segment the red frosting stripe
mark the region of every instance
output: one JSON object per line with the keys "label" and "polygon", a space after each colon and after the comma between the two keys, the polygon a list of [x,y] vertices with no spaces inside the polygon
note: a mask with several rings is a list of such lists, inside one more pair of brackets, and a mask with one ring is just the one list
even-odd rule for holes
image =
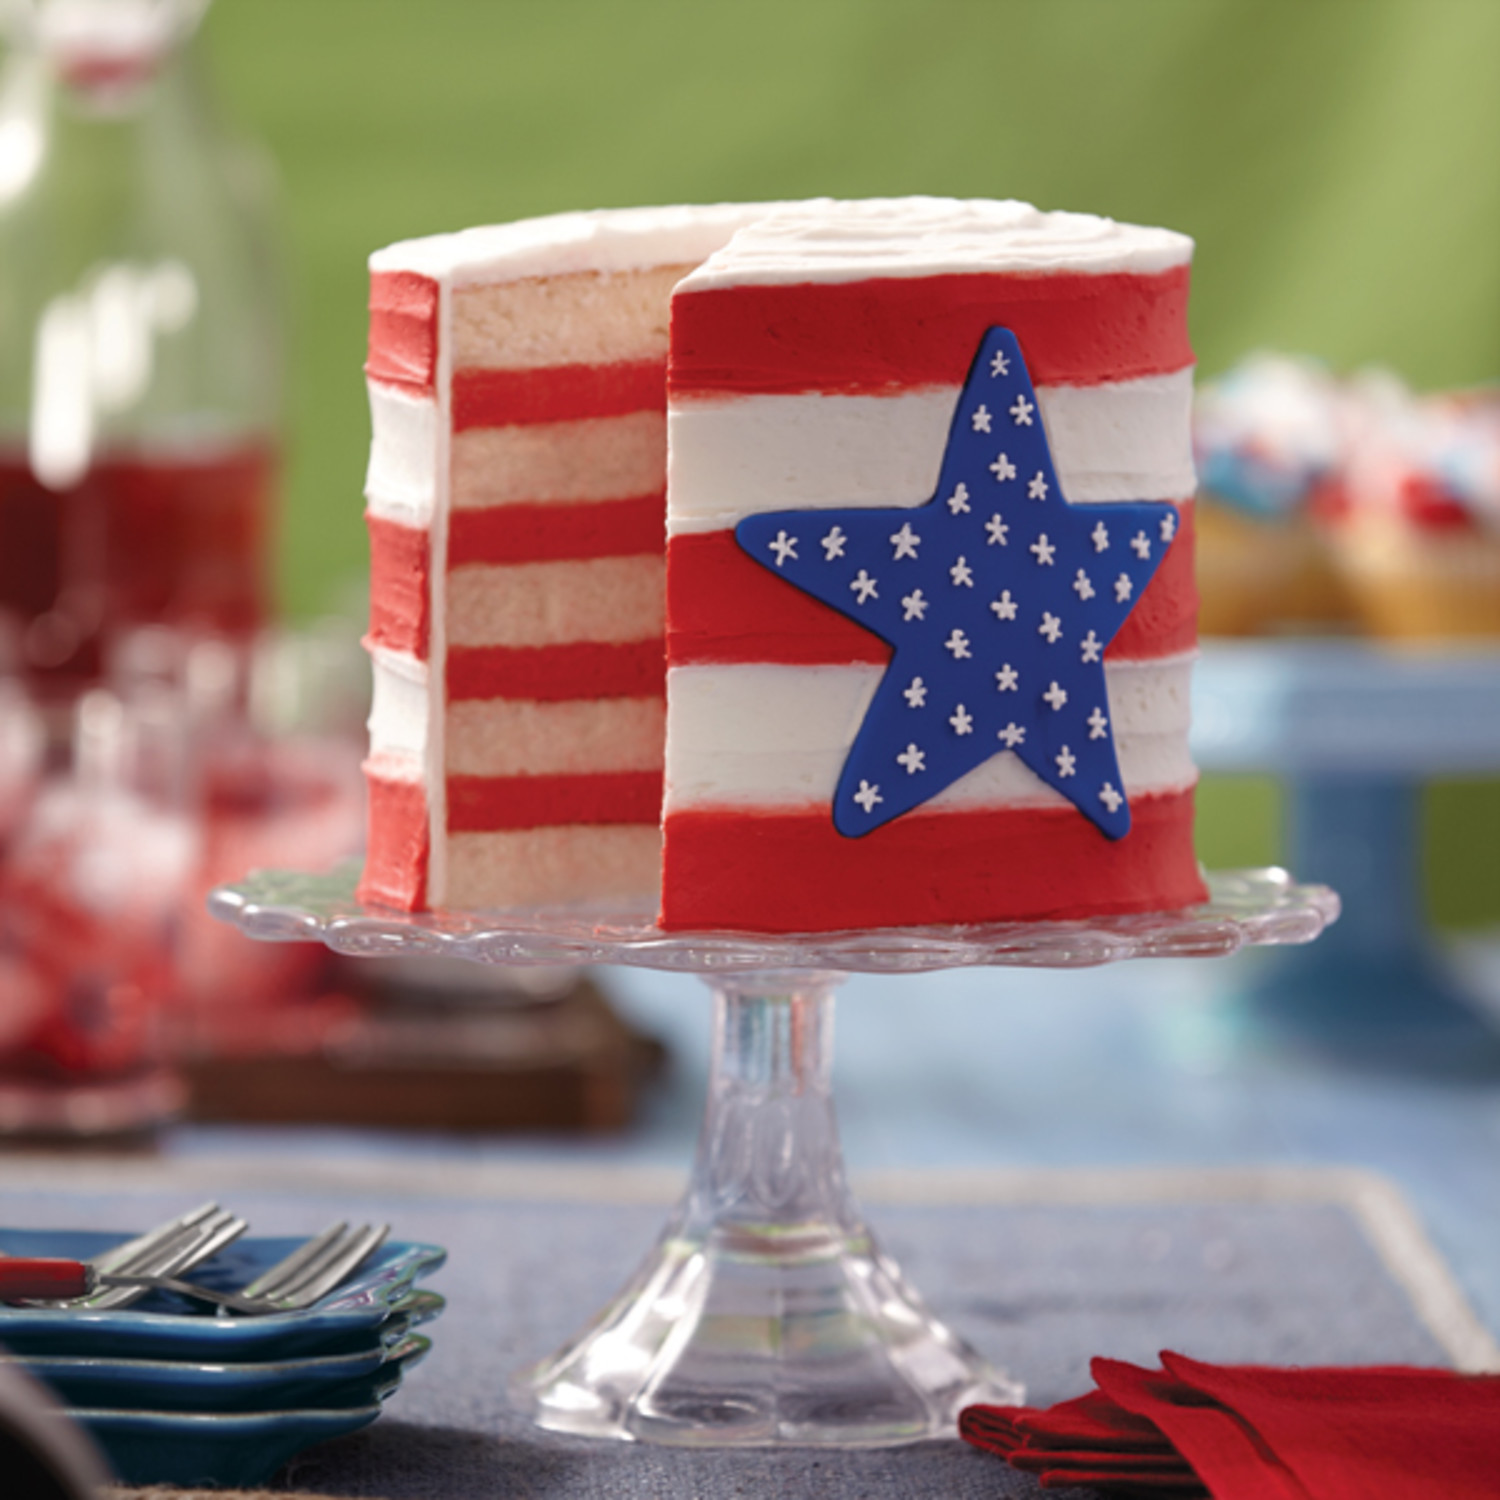
{"label": "red frosting stripe", "polygon": [[[668,654],[671,666],[710,662],[768,662],[803,665],[858,662],[887,663],[891,651],[877,636],[782,580],[746,555],[728,530],[677,535],[669,539],[667,557]],[[1178,508],[1182,521],[1178,535],[1139,601],[1106,652],[1107,658],[1154,659],[1192,649],[1196,642],[1197,593],[1193,573],[1192,507]]]}
{"label": "red frosting stripe", "polygon": [[763,568],[744,553],[729,530],[671,536],[667,548],[666,609],[670,665],[704,662],[772,662],[800,664],[889,661],[890,649],[875,635]]}
{"label": "red frosting stripe", "polygon": [[610,501],[573,503],[520,503],[476,509],[456,509],[449,515],[448,568],[470,563],[500,564],[588,558],[662,554],[665,532],[665,491]]}
{"label": "red frosting stripe", "polygon": [[1017,334],[1034,384],[1086,385],[1170,373],[1193,362],[1186,323],[1190,271],[1186,265],[1156,274],[977,274],[762,286],[750,285],[678,293],[673,299],[670,389],[673,398],[800,393],[883,394],[913,387],[962,384],[985,329],[1002,324]]}
{"label": "red frosting stripe", "polygon": [[1197,644],[1197,616],[1199,601],[1195,572],[1195,504],[1178,504],[1177,532],[1152,579],[1105,652],[1106,659],[1145,660],[1194,650]]}
{"label": "red frosting stripe", "polygon": [[662,359],[595,364],[582,364],[510,370],[464,368],[453,373],[453,431],[473,429],[619,416],[641,411],[666,411],[666,364]]}
{"label": "red frosting stripe", "polygon": [[486,777],[452,775],[447,778],[448,832],[484,832],[578,824],[645,824],[655,826],[660,821],[663,779],[661,770],[646,772],[618,772],[577,775]]}
{"label": "red frosting stripe", "polygon": [[368,350],[365,371],[370,377],[427,392],[433,391],[437,356],[437,315],[439,292],[436,280],[410,272],[373,272],[370,283]]}
{"label": "red frosting stripe", "polygon": [[358,901],[413,910],[425,908],[430,844],[430,826],[424,790],[420,782],[390,774],[373,758],[364,764],[368,794],[368,839],[364,871],[356,893]]}
{"label": "red frosting stripe", "polygon": [[659,695],[665,692],[665,653],[663,640],[656,639],[620,644],[584,642],[536,648],[452,647],[447,654],[445,681],[450,701],[510,698],[542,701]]}
{"label": "red frosting stripe", "polygon": [[985,921],[1003,909],[1014,920],[1063,919],[1083,915],[1179,908],[1207,899],[1192,848],[1192,791],[1131,800],[1133,827],[1128,837],[1112,843],[1071,807],[914,815],[900,818],[860,840],[837,834],[826,811],[756,815],[734,810],[669,813],[665,825],[665,877],[661,926],[671,929],[730,928],[782,932]]}
{"label": "red frosting stripe", "polygon": [[426,528],[411,527],[367,514],[371,561],[369,644],[408,653],[422,659],[427,658],[430,626],[430,538]]}

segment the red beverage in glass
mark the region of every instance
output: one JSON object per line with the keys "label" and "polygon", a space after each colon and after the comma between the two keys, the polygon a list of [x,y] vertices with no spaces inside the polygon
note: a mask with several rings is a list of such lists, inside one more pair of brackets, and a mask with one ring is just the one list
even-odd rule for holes
{"label": "red beverage in glass", "polygon": [[33,688],[46,697],[71,696],[99,679],[104,647],[114,630],[139,624],[164,623],[244,639],[265,622],[269,603],[267,559],[276,456],[263,441],[192,456],[99,455],[79,484],[59,494],[34,479],[24,453],[0,451],[0,611],[11,616],[19,629],[20,665]]}

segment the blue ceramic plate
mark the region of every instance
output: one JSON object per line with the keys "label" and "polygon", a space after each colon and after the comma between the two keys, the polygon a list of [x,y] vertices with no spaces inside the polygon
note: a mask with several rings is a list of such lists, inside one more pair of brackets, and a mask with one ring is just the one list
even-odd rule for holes
{"label": "blue ceramic plate", "polygon": [[355,1431],[376,1420],[382,1408],[378,1404],[336,1411],[314,1409],[225,1415],[88,1409],[73,1410],[72,1415],[84,1423],[101,1446],[118,1479],[127,1484],[216,1485],[241,1488],[259,1487],[301,1450],[325,1440]]}
{"label": "blue ceramic plate", "polygon": [[[308,1310],[255,1317],[218,1317],[203,1305],[160,1291],[125,1309],[86,1310],[0,1306],[0,1344],[17,1355],[75,1355],[210,1362],[276,1361],[375,1350],[399,1339],[414,1323],[429,1320],[443,1305],[440,1297],[414,1289],[413,1282],[439,1268],[447,1254],[440,1246],[389,1240],[351,1278]],[[302,1238],[244,1238],[190,1273],[193,1279],[210,1288],[229,1290],[245,1285],[299,1246]],[[0,1229],[0,1254],[89,1259],[130,1236],[129,1232]]]}
{"label": "blue ceramic plate", "polygon": [[419,1363],[431,1347],[431,1340],[409,1332],[391,1348],[311,1359],[223,1364],[109,1358],[32,1356],[16,1362],[48,1386],[69,1406],[182,1413],[190,1412],[247,1413],[306,1407],[329,1411],[365,1407],[383,1400],[397,1387],[406,1371]]}

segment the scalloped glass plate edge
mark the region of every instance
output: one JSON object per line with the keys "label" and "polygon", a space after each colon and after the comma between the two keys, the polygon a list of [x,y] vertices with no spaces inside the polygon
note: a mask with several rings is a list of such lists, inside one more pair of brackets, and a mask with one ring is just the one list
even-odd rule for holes
{"label": "scalloped glass plate edge", "polygon": [[259,871],[210,893],[210,912],[258,940],[317,941],[350,956],[427,953],[501,965],[610,963],[700,973],[807,971],[898,973],[975,966],[1086,967],[1138,957],[1216,957],[1250,946],[1309,943],[1338,916],[1339,897],[1326,886],[1300,883],[1280,867],[1205,873],[1210,901],[1187,909],[1070,920],[802,934],[666,932],[656,927],[650,902],[619,901],[488,912],[413,912],[362,906],[354,897],[360,866],[352,861],[323,874],[283,870]]}

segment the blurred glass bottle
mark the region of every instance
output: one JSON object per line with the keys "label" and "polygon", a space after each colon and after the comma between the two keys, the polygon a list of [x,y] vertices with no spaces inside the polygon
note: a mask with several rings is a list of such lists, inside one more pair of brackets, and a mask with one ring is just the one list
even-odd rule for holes
{"label": "blurred glass bottle", "polygon": [[18,625],[24,674],[44,698],[66,700],[97,680],[111,635],[140,623],[161,622],[245,639],[264,621],[269,603],[268,558],[280,401],[281,330],[270,166],[257,150],[227,135],[218,121],[195,40],[208,0],[0,0],[10,50],[0,88],[0,606]]}

